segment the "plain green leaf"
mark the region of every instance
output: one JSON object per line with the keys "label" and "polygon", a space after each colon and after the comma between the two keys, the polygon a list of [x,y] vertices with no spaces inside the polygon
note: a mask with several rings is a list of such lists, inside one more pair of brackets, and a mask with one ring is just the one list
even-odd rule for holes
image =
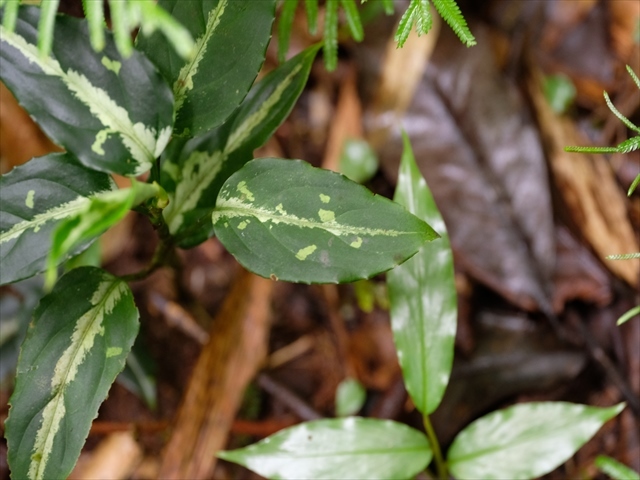
{"label": "plain green leaf", "polygon": [[405,425],[387,420],[368,419],[352,417],[345,419],[329,419],[309,422],[285,429],[270,437],[246,448],[218,453],[219,458],[240,464],[265,477],[273,479],[309,480],[332,479],[392,479],[409,478],[427,466],[432,456],[428,441],[424,434]]}
{"label": "plain green leaf", "polygon": [[336,391],[336,397],[335,401],[336,405],[336,416],[342,417],[354,415],[360,411],[366,400],[366,391],[360,382],[353,378],[347,378],[340,383]]}
{"label": "plain green leaf", "polygon": [[[51,245],[51,235],[56,226],[66,218],[72,216],[89,202],[89,197],[96,194],[113,190],[116,185],[107,174],[94,171],[83,166],[71,155],[57,153],[34,159],[0,177],[0,259],[2,266],[0,270],[0,284],[11,283],[36,274],[44,270],[47,255]],[[71,253],[77,253],[89,245],[85,242]]]}
{"label": "plain green leaf", "polygon": [[221,127],[188,142],[172,141],[163,162],[160,182],[169,194],[170,202],[163,214],[172,234],[177,236],[182,247],[189,247],[204,241],[214,233],[210,218],[219,190],[226,179],[253,157],[253,151],[265,143],[288,115],[306,84],[310,69],[320,46],[311,46],[271,72],[253,87],[241,106]]}
{"label": "plain green leaf", "polygon": [[362,186],[337,173],[315,168],[303,161],[266,158],[251,161],[227,180],[220,191],[213,215],[213,220],[216,236],[241,264],[251,271],[264,277],[303,283],[338,283],[367,278],[392,268],[415,254],[425,242],[437,238],[437,234],[425,223],[394,202],[374,194]]}
{"label": "plain green leaf", "polygon": [[621,325],[625,323],[630,319],[637,315],[640,315],[640,305],[637,306],[630,309],[622,315],[620,317],[617,321],[617,326]]}
{"label": "plain green leaf", "polygon": [[157,4],[169,12],[174,18],[187,27],[196,42],[195,53],[192,59],[185,61],[169,44],[167,39],[158,32],[147,37],[140,35],[137,40],[137,48],[145,53],[153,61],[172,87],[176,102],[176,115],[175,134],[192,137],[210,130],[224,122],[247,94],[263,63],[275,14],[275,0],[265,0],[244,2],[235,0],[160,0]]}
{"label": "plain green leaf", "polygon": [[324,29],[323,36],[324,42],[323,51],[325,66],[328,71],[334,71],[337,65],[338,35],[338,10],[339,0],[326,0],[325,9]]}
{"label": "plain green leaf", "polygon": [[340,4],[342,5],[347,23],[352,36],[354,40],[358,42],[362,41],[364,37],[364,32],[358,10],[354,0],[340,0]]}
{"label": "plain green leaf", "polygon": [[365,140],[357,139],[347,139],[344,144],[339,163],[339,171],[352,180],[358,183],[363,183],[369,180],[374,176],[378,169],[378,159],[375,152]]}
{"label": "plain green leaf", "polygon": [[56,16],[55,39],[51,57],[42,57],[35,46],[40,8],[21,7],[15,33],[9,33],[1,26],[0,77],[22,105],[51,139],[73,154],[85,165],[98,170],[128,175],[139,175],[149,170],[168,142],[173,124],[173,96],[168,86],[151,63],[141,54],[136,52],[128,59],[123,59],[115,48],[112,36],[108,34],[104,50],[98,54],[92,50],[86,22],[63,15]]}
{"label": "plain green leaf", "polygon": [[408,137],[404,134],[404,148],[394,200],[404,206],[412,213],[429,224],[440,234],[441,238],[424,246],[418,254],[387,274],[392,329],[406,387],[417,409],[424,415],[432,413],[440,403],[448,382],[453,362],[457,315],[457,298],[454,275],[453,257],[446,227],[431,193],[416,164]]}
{"label": "plain green leaf", "polygon": [[608,475],[614,480],[640,480],[640,474],[630,468],[608,456],[600,455],[596,459],[595,464],[600,470]]}
{"label": "plain green leaf", "polygon": [[95,267],[80,267],[64,275],[50,294],[42,298],[23,344],[18,365],[15,390],[10,400],[11,407],[6,425],[9,465],[14,479],[47,479],[66,478],[76,463],[92,422],[118,373],[123,369],[127,355],[138,332],[138,313],[129,287],[122,281]]}
{"label": "plain green leaf", "polygon": [[150,184],[133,181],[131,187],[118,190],[95,194],[72,215],[61,221],[52,234],[51,247],[47,261],[47,269],[45,277],[45,288],[49,289],[55,281],[57,276],[57,266],[78,245],[88,242],[118,222],[134,207],[146,200],[158,194],[161,187],[156,183]]}
{"label": "plain green leaf", "polygon": [[298,0],[284,0],[280,12],[278,23],[278,59],[280,62],[284,62],[289,48],[290,39],[294,21],[296,8],[297,8]]}
{"label": "plain green leaf", "polygon": [[454,440],[448,452],[448,463],[452,474],[459,479],[471,478],[515,480],[537,478],[553,470],[565,462],[600,429],[604,423],[618,414],[624,408],[624,404],[603,408],[594,407],[563,402],[531,402],[514,406],[488,414],[466,427]]}

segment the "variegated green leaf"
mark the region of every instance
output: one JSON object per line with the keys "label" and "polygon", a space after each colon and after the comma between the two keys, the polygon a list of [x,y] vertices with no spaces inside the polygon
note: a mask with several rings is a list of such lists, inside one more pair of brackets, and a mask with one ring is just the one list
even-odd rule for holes
{"label": "variegated green leaf", "polygon": [[225,180],[253,157],[253,150],[263,145],[288,115],[305,85],[310,69],[319,47],[313,46],[281,65],[254,86],[240,107],[224,125],[183,145],[177,139],[170,145],[162,167],[161,184],[169,192],[170,202],[163,214],[171,232],[181,240],[181,246],[188,247],[201,242],[213,234],[210,216],[220,189]]}
{"label": "variegated green leaf", "polygon": [[150,61],[137,51],[127,59],[122,58],[115,47],[112,36],[107,33],[105,49],[98,54],[92,51],[86,22],[62,15],[56,16],[55,37],[51,56],[42,56],[37,49],[37,30],[40,9],[33,7],[21,7],[14,33],[0,27],[0,59],[2,66],[0,77],[24,107],[52,139],[78,158],[84,164],[95,169],[127,175],[138,175],[150,169],[155,159],[162,153],[171,135],[173,120],[173,96],[169,87]]}
{"label": "variegated green leaf", "polygon": [[89,431],[90,425],[116,376],[121,371],[138,331],[138,312],[134,304],[132,294],[126,283],[95,267],[80,267],[63,276],[51,293],[42,299],[34,314],[34,318],[22,347],[18,365],[15,390],[10,400],[11,407],[6,425],[6,435],[8,443],[8,458],[13,478],[30,480],[66,478],[76,462]]}
{"label": "variegated green leaf", "polygon": [[585,443],[597,432],[604,423],[622,411],[624,404],[604,408],[561,402],[531,402],[517,405],[491,413],[477,420],[465,428],[454,440],[448,452],[448,463],[451,472],[457,479],[469,478],[522,480],[537,478],[553,470],[565,462]]}
{"label": "variegated green leaf", "polygon": [[453,257],[445,224],[429,189],[416,164],[408,137],[404,133],[404,150],[399,173],[398,184],[394,199],[414,214],[430,224],[441,234],[441,238],[424,246],[418,254],[387,274],[387,278],[393,333],[406,386],[417,409],[424,415],[432,413],[439,405],[448,383],[454,356],[454,344],[457,320],[457,299],[454,276]]}
{"label": "variegated green leaf", "polygon": [[157,183],[150,184],[137,182],[134,180],[132,186],[128,188],[96,194],[89,198],[87,202],[76,212],[71,216],[62,220],[53,233],[52,238],[52,244],[47,261],[46,288],[53,286],[57,276],[57,267],[72,249],[81,243],[89,241],[105,231],[124,217],[129,210],[151,197],[156,196],[161,188]]}
{"label": "variegated green leaf", "polygon": [[[51,236],[54,229],[61,221],[74,215],[88,204],[90,196],[103,192],[108,192],[116,187],[109,175],[85,168],[70,154],[51,154],[43,157],[36,158],[0,177],[0,261],[2,265],[0,269],[0,284],[10,283],[36,274],[44,270],[47,255],[51,245]],[[76,253],[86,247],[91,240],[83,242],[70,253]]]}
{"label": "variegated green leaf", "polygon": [[263,62],[271,33],[271,27],[275,14],[275,0],[246,1],[226,0],[160,0],[158,4],[172,14],[177,20],[188,28],[196,42],[195,53],[192,59],[186,61],[173,50],[165,37],[158,33],[148,37],[140,36],[137,45],[157,66],[173,88],[176,102],[176,135],[194,136],[203,133],[219,125],[236,109],[252,85]]}
{"label": "variegated green leaf", "polygon": [[398,265],[416,253],[425,242],[439,237],[431,227],[392,201],[375,195],[364,187],[335,172],[315,168],[302,161],[267,158],[251,161],[229,178],[220,191],[213,217],[216,236],[244,267],[262,276],[303,283],[338,283],[367,278]]}
{"label": "variegated green leaf", "polygon": [[326,419],[303,423],[283,430],[253,445],[238,450],[218,452],[218,457],[244,466],[269,479],[313,480],[320,479],[359,479],[402,479],[411,478],[427,466],[432,456],[428,441],[424,434],[401,423],[385,420],[352,417],[345,419]]}

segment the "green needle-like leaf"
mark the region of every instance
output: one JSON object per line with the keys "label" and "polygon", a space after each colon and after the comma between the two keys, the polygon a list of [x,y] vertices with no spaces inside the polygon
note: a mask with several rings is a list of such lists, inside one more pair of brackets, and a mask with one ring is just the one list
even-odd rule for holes
{"label": "green needle-like leaf", "polygon": [[438,240],[428,243],[413,257],[387,274],[387,278],[392,326],[396,345],[406,387],[416,407],[424,416],[432,413],[440,403],[449,380],[454,354],[454,344],[457,320],[457,297],[454,278],[453,257],[445,225],[427,185],[416,165],[408,137],[404,133],[404,148],[394,200],[404,206],[412,213],[432,226],[442,236]]}
{"label": "green needle-like leaf", "polygon": [[4,8],[3,26],[7,31],[12,32],[16,29],[15,28],[19,7],[20,0],[4,0],[0,3],[0,7]]}
{"label": "green needle-like leaf", "polygon": [[[90,202],[89,198],[96,194],[110,191],[116,188],[114,183],[108,175],[83,167],[71,154],[52,154],[34,159],[21,166],[15,168],[9,173],[0,177],[0,278],[0,284],[11,283],[34,275],[44,270],[46,258],[51,245],[51,236],[56,226],[65,219],[73,216]],[[70,254],[77,253],[88,246],[90,241],[81,242]]]}
{"label": "green needle-like leaf", "polygon": [[91,45],[96,52],[102,51],[105,45],[105,22],[103,6],[103,2],[92,0],[83,0],[83,5],[85,16],[88,22]]}
{"label": "green needle-like leaf", "polygon": [[354,0],[340,0],[341,5],[342,5],[349,28],[352,36],[354,40],[358,42],[362,41],[364,37],[364,32],[357,7]]}
{"label": "green needle-like leaf", "polygon": [[324,32],[324,44],[323,51],[325,66],[328,71],[334,71],[337,65],[338,31],[338,10],[339,0],[327,0],[325,7]]}
{"label": "green needle-like leaf", "polygon": [[367,278],[396,266],[415,254],[424,243],[438,236],[426,223],[409,213],[399,205],[383,197],[375,196],[368,190],[337,173],[315,168],[304,162],[268,158],[251,161],[227,180],[220,191],[213,214],[213,222],[216,236],[244,267],[257,274],[269,278],[306,283],[338,283]]}
{"label": "green needle-like leaf", "polygon": [[125,360],[138,331],[138,313],[129,287],[122,281],[95,267],[80,267],[63,276],[51,293],[43,298],[35,311],[33,321],[23,344],[17,369],[16,386],[10,401],[11,406],[6,426],[6,435],[8,443],[8,459],[13,478],[35,480],[67,478],[77,460],[94,418],[112,383],[125,364]]}
{"label": "green needle-like leaf", "polygon": [[280,14],[278,24],[278,58],[280,62],[284,62],[286,58],[286,55],[289,49],[289,43],[297,6],[299,0],[284,0]]}
{"label": "green needle-like leaf", "polygon": [[244,466],[267,478],[299,480],[333,479],[340,480],[347,478],[363,480],[411,478],[428,465],[432,455],[427,438],[420,432],[405,425],[387,420],[368,419],[352,417],[345,419],[331,419],[309,422],[285,429],[254,445],[236,450],[219,452],[218,457]]}
{"label": "green needle-like leaf", "polygon": [[508,479],[516,480],[537,478],[551,471],[568,460],[585,443],[595,434],[604,423],[622,411],[624,404],[603,408],[593,407],[563,402],[535,402],[516,405],[487,415],[467,426],[454,440],[448,452],[448,464],[453,475],[457,478]]}
{"label": "green needle-like leaf", "polygon": [[51,51],[53,41],[54,27],[56,14],[59,2],[59,0],[47,0],[40,5],[41,12],[38,27],[38,49],[43,56],[48,56]]}
{"label": "green needle-like leaf", "polygon": [[640,480],[640,474],[610,457],[602,455],[599,455],[596,459],[595,464],[600,470],[609,476],[614,480]]}
{"label": "green needle-like leaf", "polygon": [[637,315],[640,315],[640,305],[635,307],[634,307],[629,310],[622,315],[617,321],[617,326],[621,325],[625,323],[630,319]]}
{"label": "green needle-like leaf", "polygon": [[311,35],[315,35],[317,31],[318,7],[318,0],[305,0],[305,7],[307,16],[307,20],[309,31]]}
{"label": "green needle-like leaf", "polygon": [[637,187],[640,183],[640,174],[638,174],[630,186],[627,193],[628,196],[631,196]]}

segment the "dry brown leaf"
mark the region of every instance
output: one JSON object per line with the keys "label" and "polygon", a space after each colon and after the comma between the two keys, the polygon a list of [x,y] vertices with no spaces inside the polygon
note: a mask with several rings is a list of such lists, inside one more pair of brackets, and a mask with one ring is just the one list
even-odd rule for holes
{"label": "dry brown leaf", "polygon": [[112,433],[102,440],[98,447],[94,450],[79,463],[70,475],[69,480],[117,480],[129,478],[142,458],[142,450],[136,441],[131,431],[124,431]]}
{"label": "dry brown leaf", "polygon": [[239,275],[212,325],[209,342],[205,345],[198,359],[182,401],[171,437],[164,450],[159,478],[166,479],[203,479],[212,477],[216,462],[215,453],[224,447],[230,429],[248,383],[253,377],[265,357],[271,294],[273,283],[242,270]]}
{"label": "dry brown leaf", "polygon": [[618,57],[628,62],[635,50],[636,63],[637,62],[638,48],[634,40],[640,19],[640,3],[636,0],[615,0],[617,1],[607,2],[607,7],[610,13],[610,34],[613,47]]}
{"label": "dry brown leaf", "polygon": [[[640,249],[628,217],[626,205],[627,199],[617,184],[609,164],[601,155],[591,155],[565,152],[564,147],[570,145],[583,145],[587,144],[569,119],[558,117],[552,110],[542,92],[541,74],[537,71],[532,71],[528,84],[530,96],[536,110],[542,134],[546,140],[552,175],[562,198],[576,227],[602,260],[609,255],[636,252]],[[608,269],[637,289],[639,284],[640,260],[628,260],[624,261],[605,261]]]}

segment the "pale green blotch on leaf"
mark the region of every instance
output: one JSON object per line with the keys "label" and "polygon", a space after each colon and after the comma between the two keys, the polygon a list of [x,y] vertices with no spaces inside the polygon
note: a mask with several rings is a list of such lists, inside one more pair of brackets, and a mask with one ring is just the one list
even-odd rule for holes
{"label": "pale green blotch on leaf", "polygon": [[255,198],[252,193],[246,186],[246,181],[242,181],[238,183],[237,187],[237,191],[245,195],[246,199],[250,201],[255,201]]}
{"label": "pale green blotch on leaf", "polygon": [[321,201],[326,204],[330,202],[330,196],[322,194],[319,195]]}
{"label": "pale green blotch on leaf", "polygon": [[362,238],[360,237],[356,237],[358,238],[354,241],[350,243],[350,246],[357,249],[360,248],[363,242]]}
{"label": "pale green blotch on leaf", "polygon": [[245,220],[247,221],[243,221],[237,225],[239,230],[243,230],[247,227],[250,222],[249,220]]}
{"label": "pale green blotch on leaf", "polygon": [[108,70],[112,71],[113,72],[117,75],[118,75],[122,65],[120,61],[112,60],[105,56],[103,56],[101,60],[102,65]]}
{"label": "pale green blotch on leaf", "polygon": [[34,207],[34,200],[35,190],[29,190],[27,194],[27,196],[25,200],[25,204],[28,208],[33,209]]}
{"label": "pale green blotch on leaf", "polygon": [[299,250],[296,255],[296,256],[299,260],[303,261],[317,249],[317,245],[311,245],[309,246]]}
{"label": "pale green blotch on leaf", "polygon": [[331,222],[335,220],[335,214],[333,211],[321,209],[317,212],[322,222]]}
{"label": "pale green blotch on leaf", "polygon": [[106,357],[109,358],[117,356],[121,354],[122,352],[122,348],[120,347],[109,347],[106,352]]}

